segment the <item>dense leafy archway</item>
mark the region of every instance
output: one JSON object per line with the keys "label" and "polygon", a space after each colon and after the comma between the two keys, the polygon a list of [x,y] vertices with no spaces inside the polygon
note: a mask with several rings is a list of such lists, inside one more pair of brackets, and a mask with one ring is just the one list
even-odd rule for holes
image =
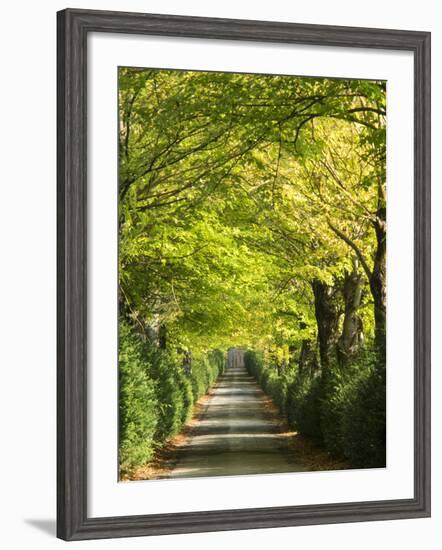
{"label": "dense leafy archway", "polygon": [[[264,75],[121,68],[119,76],[120,131],[119,232],[119,276],[121,332],[122,422],[122,463],[132,465],[149,459],[152,451],[134,452],[137,438],[148,439],[159,442],[176,431],[188,415],[192,405],[222,370],[222,354],[231,346],[247,347],[249,367],[283,410],[292,414],[294,425],[338,453],[345,454],[356,464],[382,463],[382,451],[386,286],[386,169],[385,162],[386,91],[384,82]],[[377,394],[375,436],[375,452],[346,449],[359,444],[339,441],[356,428],[343,417],[351,413],[356,418],[367,399],[368,386]],[[146,413],[141,385],[131,385],[134,364],[138,364],[147,390],[165,414]],[[140,408],[138,425],[127,403],[132,399]],[[330,427],[336,419],[340,425],[335,434],[329,442]],[[312,430],[307,427],[315,414],[319,419]],[[171,421],[168,415],[176,407],[177,420]],[[309,401],[312,410],[301,406]]]}

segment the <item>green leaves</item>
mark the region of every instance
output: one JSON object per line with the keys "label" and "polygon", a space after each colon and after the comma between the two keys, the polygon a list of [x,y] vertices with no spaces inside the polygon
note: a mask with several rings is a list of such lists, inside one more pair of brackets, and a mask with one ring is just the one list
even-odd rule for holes
{"label": "green leaves", "polygon": [[[223,368],[223,353],[211,351],[239,345],[260,351],[245,355],[250,370],[298,429],[351,458],[353,464],[364,464],[364,445],[371,445],[373,452],[367,464],[382,463],[383,389],[371,355],[360,355],[352,371],[344,374],[337,368],[328,384],[323,385],[316,342],[322,325],[322,346],[336,346],[351,300],[343,298],[345,277],[355,269],[363,281],[351,318],[359,323],[368,342],[374,334],[373,296],[369,280],[377,260],[381,275],[379,233],[385,236],[386,124],[386,84],[378,81],[129,68],[119,69],[119,252],[121,435],[121,463],[128,468],[150,460],[156,447],[179,430],[188,417],[194,401],[204,394]],[[322,309],[318,308],[317,284],[324,287]],[[193,372],[184,369],[183,357],[186,352]],[[378,420],[366,423],[369,407]],[[352,448],[341,449],[350,437]]]}
{"label": "green leaves", "polygon": [[[379,195],[377,182],[385,177],[385,82],[281,76],[123,68],[119,72],[120,133],[119,138],[120,164],[120,240],[119,253],[121,294],[124,298],[124,310],[152,331],[166,323],[171,347],[181,341],[198,354],[219,346],[254,345],[263,348],[278,340],[282,346],[303,340],[297,319],[304,319],[313,337],[315,323],[310,282],[315,278],[332,286],[351,266],[351,249],[331,227],[335,227],[361,250],[370,266],[374,252],[373,215]],[[371,312],[366,309],[367,327],[372,327]]]}

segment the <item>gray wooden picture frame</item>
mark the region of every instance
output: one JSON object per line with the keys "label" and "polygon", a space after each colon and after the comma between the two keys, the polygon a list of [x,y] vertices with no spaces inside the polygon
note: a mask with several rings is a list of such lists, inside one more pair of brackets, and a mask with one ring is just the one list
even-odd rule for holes
{"label": "gray wooden picture frame", "polygon": [[[430,516],[430,33],[423,32],[253,21],[68,9],[57,13],[58,83],[58,168],[58,218],[58,292],[57,297],[58,311],[57,360],[58,364],[57,481],[57,536],[65,540],[73,540],[229,530],[424,517]],[[87,517],[87,222],[87,37],[90,32],[118,33],[301,44],[412,51],[414,56],[414,301],[414,497],[410,499],[213,511],[110,517]]]}

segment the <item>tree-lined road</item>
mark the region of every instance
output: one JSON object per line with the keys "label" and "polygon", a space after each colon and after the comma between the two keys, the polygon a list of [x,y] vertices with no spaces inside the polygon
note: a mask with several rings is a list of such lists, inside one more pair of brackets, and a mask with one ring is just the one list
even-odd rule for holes
{"label": "tree-lined road", "polygon": [[[119,452],[121,477],[125,479],[166,475],[177,461],[173,476],[195,476],[298,469],[289,456],[301,457],[306,470],[325,468],[337,458],[359,468],[385,467],[385,340],[387,292],[386,245],[386,82],[381,80],[345,79],[283,75],[120,67],[118,73],[119,130],[119,393],[120,397]],[[265,377],[264,388],[300,434],[290,439],[241,365],[232,363],[210,400],[188,441],[190,425],[181,432],[194,407],[223,371],[227,349],[247,349],[247,370],[257,381]],[[316,441],[324,453],[321,466],[307,456]]]}
{"label": "tree-lined road", "polygon": [[188,440],[177,452],[177,461],[169,477],[176,478],[225,475],[254,474],[303,471],[302,464],[297,463],[288,445],[289,436],[280,420],[269,407],[269,400],[243,366],[237,366],[226,369],[211,393],[204,409],[197,419]]}

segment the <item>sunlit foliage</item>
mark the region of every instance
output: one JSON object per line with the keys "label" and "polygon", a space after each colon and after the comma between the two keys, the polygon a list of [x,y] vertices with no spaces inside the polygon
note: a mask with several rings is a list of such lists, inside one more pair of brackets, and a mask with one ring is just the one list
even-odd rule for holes
{"label": "sunlit foliage", "polygon": [[[334,364],[349,371],[367,342],[374,347],[379,370],[384,367],[386,290],[386,162],[385,147],[386,91],[385,82],[263,75],[124,68],[119,69],[119,293],[121,321],[131,326],[131,332],[156,353],[164,353],[179,366],[175,378],[185,377],[185,365],[204,360],[212,350],[240,346],[263,352],[264,364],[277,370],[266,381],[281,394],[294,381],[295,369],[321,373]],[[159,387],[154,371],[148,370],[153,381]],[[187,393],[185,380],[181,392]]]}

